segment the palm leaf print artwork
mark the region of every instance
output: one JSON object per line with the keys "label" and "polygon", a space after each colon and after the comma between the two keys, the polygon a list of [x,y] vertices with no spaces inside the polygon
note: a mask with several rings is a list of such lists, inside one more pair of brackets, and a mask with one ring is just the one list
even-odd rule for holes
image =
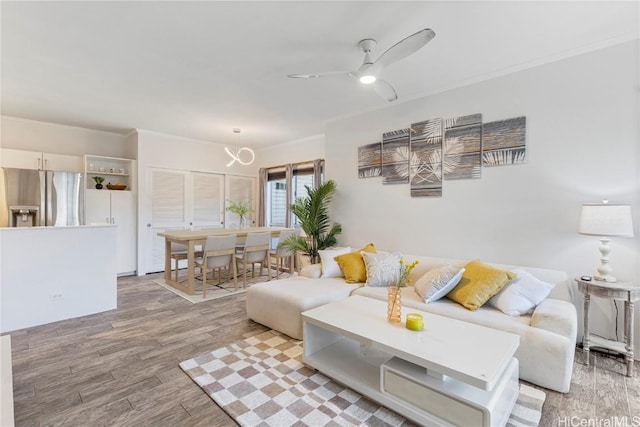
{"label": "palm leaf print artwork", "polygon": [[382,163],[381,142],[370,144],[358,147],[358,178],[364,178],[377,177],[382,175]]}
{"label": "palm leaf print artwork", "polygon": [[444,173],[444,178],[448,180],[457,179],[475,179],[480,178],[481,164],[482,118],[482,114],[474,114],[445,120],[444,149],[444,163],[446,166]]}
{"label": "palm leaf print artwork", "polygon": [[525,163],[526,157],[526,117],[523,116],[514,118],[486,123],[483,129],[483,154],[482,152],[483,166],[489,167],[493,166],[517,164]]}
{"label": "palm leaf print artwork", "polygon": [[358,170],[359,178],[383,176],[383,184],[394,184],[409,183],[411,197],[442,197],[444,180],[477,179],[481,177],[482,166],[494,166],[526,163],[526,117],[522,116],[483,124],[481,113],[467,115],[443,119],[439,118],[426,120],[412,124],[410,128],[397,130],[383,133],[382,142],[358,147]]}
{"label": "palm leaf print artwork", "polygon": [[382,150],[382,170],[383,184],[400,184],[409,182],[409,176],[408,172],[409,164],[409,128],[383,133]]}
{"label": "palm leaf print artwork", "polygon": [[434,119],[412,124],[411,129],[410,147],[411,151],[409,172],[411,189],[410,188],[411,197],[440,197],[442,194],[442,174],[443,170],[442,153],[442,119]]}

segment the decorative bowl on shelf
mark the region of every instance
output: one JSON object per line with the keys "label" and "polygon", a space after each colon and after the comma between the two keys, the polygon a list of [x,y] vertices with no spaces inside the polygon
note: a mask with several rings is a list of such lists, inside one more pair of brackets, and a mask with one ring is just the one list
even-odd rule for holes
{"label": "decorative bowl on shelf", "polygon": [[106,187],[110,190],[124,190],[128,187],[126,185],[120,184],[107,184]]}

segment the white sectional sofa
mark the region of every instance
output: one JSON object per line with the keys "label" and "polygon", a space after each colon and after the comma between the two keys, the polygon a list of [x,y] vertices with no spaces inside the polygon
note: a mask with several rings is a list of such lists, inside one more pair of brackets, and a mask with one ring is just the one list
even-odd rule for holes
{"label": "white sectional sofa", "polygon": [[[567,273],[561,271],[490,263],[496,267],[506,269],[522,268],[541,280],[556,285],[549,296],[537,306],[531,314],[513,317],[487,305],[472,312],[445,297],[431,304],[425,304],[411,286],[403,288],[402,305],[408,307],[517,334],[520,338],[520,345],[516,355],[520,364],[520,378],[543,387],[565,393],[569,391],[572,372],[577,330],[577,315],[572,300],[573,293]],[[300,276],[253,285],[247,290],[247,313],[251,319],[295,338],[303,339],[301,313],[312,308],[353,295],[359,295],[386,301],[386,289],[347,283],[342,278],[312,278]],[[415,281],[428,270],[445,263],[462,267],[470,260],[463,260],[404,255],[404,259],[410,262],[417,259],[419,263],[411,273],[411,278]]]}

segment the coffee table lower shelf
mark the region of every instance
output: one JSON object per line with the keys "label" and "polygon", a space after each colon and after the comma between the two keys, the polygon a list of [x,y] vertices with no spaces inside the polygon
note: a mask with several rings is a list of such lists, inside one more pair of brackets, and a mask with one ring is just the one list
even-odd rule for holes
{"label": "coffee table lower shelf", "polygon": [[379,349],[374,342],[362,342],[343,335],[344,331],[332,331],[305,321],[303,362],[352,389],[419,424],[427,426],[502,426],[506,424],[518,396],[518,360],[512,358],[497,384],[490,390],[483,390],[448,376],[438,374]]}

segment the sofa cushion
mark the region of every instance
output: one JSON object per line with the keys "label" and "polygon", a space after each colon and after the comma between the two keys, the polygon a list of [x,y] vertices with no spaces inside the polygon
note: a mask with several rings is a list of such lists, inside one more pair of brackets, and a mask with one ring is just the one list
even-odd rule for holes
{"label": "sofa cushion", "polygon": [[422,299],[426,303],[434,302],[445,296],[451,289],[457,285],[460,280],[465,269],[451,266],[450,264],[444,264],[426,272],[423,276],[415,282],[414,287],[415,291]]}
{"label": "sofa cushion", "polygon": [[359,287],[355,284],[348,284],[341,278],[315,279],[294,276],[284,279],[255,284],[248,288],[246,294],[246,305],[248,317],[257,322],[284,333],[294,338],[303,339],[303,324],[301,313],[305,311],[340,299],[347,298],[354,289]]}
{"label": "sofa cushion", "polygon": [[320,278],[322,274],[322,271],[321,264],[317,263],[319,264],[310,264],[306,265],[300,269],[300,271],[299,275],[303,277],[312,278]]}
{"label": "sofa cushion", "polygon": [[470,262],[465,265],[465,271],[460,281],[453,290],[446,294],[448,298],[460,304],[470,310],[476,310],[497,293],[506,285],[508,281],[514,278],[515,274],[508,271],[495,268],[476,259]]}
{"label": "sofa cushion", "polygon": [[334,259],[338,264],[343,273],[346,283],[358,283],[365,282],[367,278],[366,273],[366,267],[361,252],[376,253],[375,245],[372,243],[369,244],[357,251],[342,255],[336,256]]}
{"label": "sofa cushion", "polygon": [[367,276],[366,285],[374,287],[387,287],[396,284],[399,278],[399,274],[401,254],[398,252],[390,253],[392,254],[381,253],[374,254],[365,252],[361,252],[366,268],[366,272]]}
{"label": "sofa cushion", "polygon": [[345,254],[351,252],[351,247],[345,247],[338,249],[331,249],[319,250],[318,253],[320,257],[322,268],[322,278],[340,278],[344,276],[338,264],[334,259],[337,256]]}
{"label": "sofa cushion", "polygon": [[555,285],[540,280],[528,272],[522,269],[515,269],[511,271],[517,275],[517,276],[505,285],[505,287],[489,300],[488,304],[493,307],[497,308],[506,314],[513,316],[518,316],[528,313],[548,296]]}
{"label": "sofa cushion", "polygon": [[547,298],[538,305],[531,316],[530,326],[546,330],[565,337],[570,337],[575,341],[577,334],[577,323],[576,321],[577,315],[575,306],[569,302],[550,298]]}

